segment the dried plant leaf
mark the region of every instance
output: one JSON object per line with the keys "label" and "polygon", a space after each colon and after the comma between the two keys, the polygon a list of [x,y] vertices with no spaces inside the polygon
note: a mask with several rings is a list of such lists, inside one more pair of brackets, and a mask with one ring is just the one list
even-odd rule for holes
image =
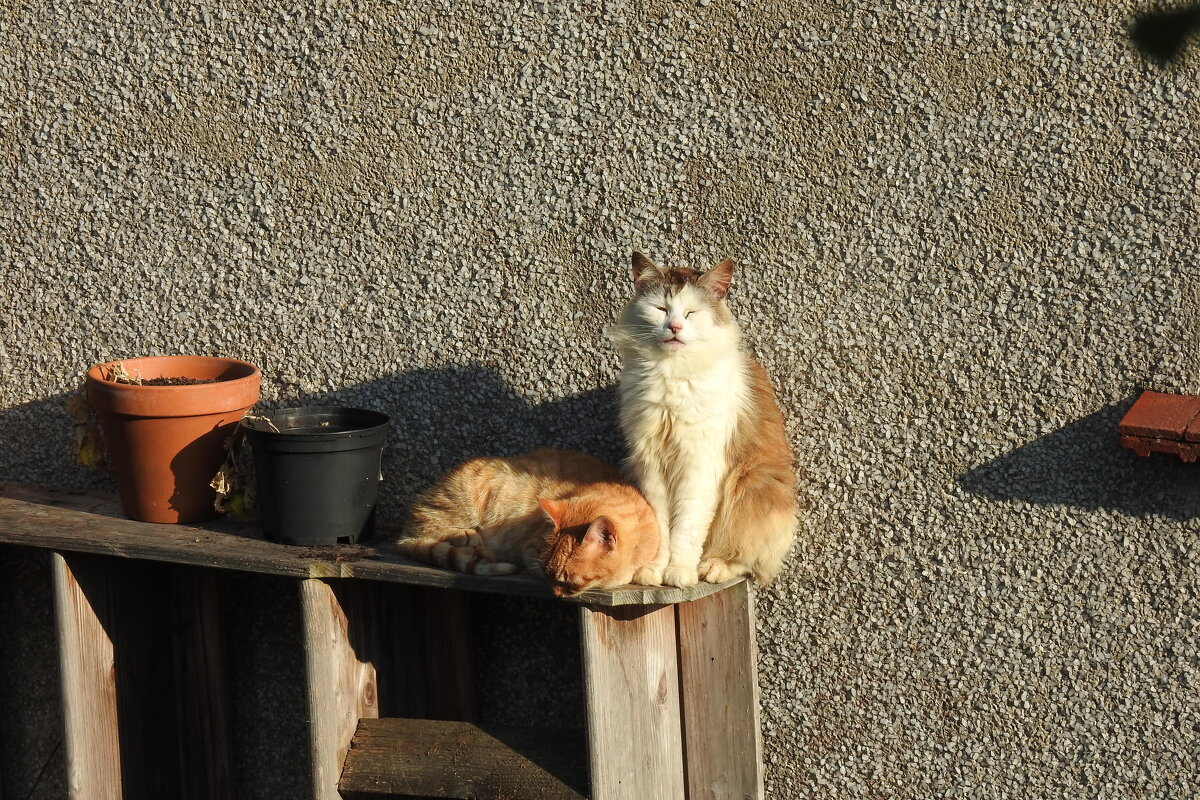
{"label": "dried plant leaf", "polygon": [[242,424],[249,428],[258,429],[264,427],[271,432],[276,433],[281,432],[271,419],[265,416],[251,414],[248,412],[242,416]]}
{"label": "dried plant leaf", "polygon": [[269,419],[248,413],[243,416],[234,432],[225,442],[226,458],[210,483],[216,494],[213,506],[218,513],[230,513],[239,517],[245,517],[256,508],[256,491],[251,454],[243,429],[253,423],[265,423],[278,432]]}
{"label": "dried plant leaf", "polygon": [[130,374],[126,369],[122,361],[115,361],[106,365],[105,379],[119,384],[138,385],[142,385],[142,379],[140,374],[136,375]]}
{"label": "dried plant leaf", "polygon": [[67,411],[74,419],[73,430],[73,441],[76,461],[82,465],[102,469],[107,467],[106,450],[98,419],[83,393],[79,392],[67,397],[64,404]]}

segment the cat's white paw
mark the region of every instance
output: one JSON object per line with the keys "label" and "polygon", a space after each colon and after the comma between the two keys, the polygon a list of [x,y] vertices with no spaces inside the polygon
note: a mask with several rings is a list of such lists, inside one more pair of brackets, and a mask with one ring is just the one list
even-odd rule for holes
{"label": "cat's white paw", "polygon": [[633,583],[638,585],[649,586],[657,586],[662,585],[664,569],[660,567],[646,566],[638,570],[633,577]]}
{"label": "cat's white paw", "polygon": [[665,570],[662,581],[663,585],[667,585],[679,587],[686,587],[696,585],[699,581],[697,570],[695,567],[672,565]]}
{"label": "cat's white paw", "polygon": [[701,562],[699,568],[699,575],[702,580],[711,583],[722,583],[746,573],[745,569],[739,569],[740,565],[736,565],[719,558],[710,558]]}

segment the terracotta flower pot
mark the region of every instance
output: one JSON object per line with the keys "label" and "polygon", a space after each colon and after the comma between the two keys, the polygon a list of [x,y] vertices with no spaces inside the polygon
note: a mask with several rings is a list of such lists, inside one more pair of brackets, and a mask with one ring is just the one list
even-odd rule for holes
{"label": "terracotta flower pot", "polygon": [[208,485],[224,459],[224,444],[242,416],[259,399],[260,371],[254,365],[234,359],[198,356],[169,356],[126,359],[120,362],[128,373],[149,381],[155,378],[190,378],[214,382],[185,385],[128,385],[105,379],[115,362],[93,365],[86,374],[87,399],[98,414],[106,447],[126,516],[136,520],[167,523],[199,521],[217,516],[214,507],[215,491]]}

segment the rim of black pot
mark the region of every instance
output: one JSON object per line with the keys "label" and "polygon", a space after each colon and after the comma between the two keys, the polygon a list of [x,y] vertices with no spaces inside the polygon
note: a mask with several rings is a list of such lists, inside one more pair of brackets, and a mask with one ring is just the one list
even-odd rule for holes
{"label": "rim of black pot", "polygon": [[[265,410],[254,413],[252,417],[243,420],[243,424],[252,432],[268,436],[291,437],[304,437],[314,439],[341,438],[372,433],[390,424],[390,416],[375,410],[344,406],[305,406]],[[272,430],[264,423],[265,418],[279,430]],[[299,420],[303,420],[304,425],[295,424]]]}

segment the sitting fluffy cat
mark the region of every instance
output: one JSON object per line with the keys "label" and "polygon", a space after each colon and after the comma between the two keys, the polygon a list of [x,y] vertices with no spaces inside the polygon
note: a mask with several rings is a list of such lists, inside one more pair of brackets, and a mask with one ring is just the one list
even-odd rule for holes
{"label": "sitting fluffy cat", "polygon": [[591,588],[610,588],[631,583],[634,575],[656,556],[659,541],[654,512],[636,488],[623,480],[614,466],[579,452],[542,449],[511,458],[475,458],[457,467],[419,497],[410,509],[398,548],[411,559],[481,575],[506,575],[524,568],[544,571],[555,596],[570,596]]}
{"label": "sitting fluffy cat", "polygon": [[766,582],[777,574],[794,535],[797,511],[791,453],[782,416],[764,368],[740,346],[740,330],[724,300],[733,275],[733,261],[723,261],[704,273],[689,269],[661,269],[640,253],[634,253],[632,274],[636,293],[609,334],[621,351],[620,420],[630,453],[629,464],[638,484],[657,514],[661,543],[657,557],[635,577],[639,583],[687,586],[704,580],[717,583],[745,574]]}

